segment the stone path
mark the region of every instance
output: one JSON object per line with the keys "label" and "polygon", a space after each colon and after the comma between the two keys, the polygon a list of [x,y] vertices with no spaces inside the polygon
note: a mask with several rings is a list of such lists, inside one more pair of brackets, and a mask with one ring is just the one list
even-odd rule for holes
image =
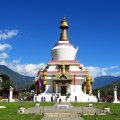
{"label": "stone path", "polygon": [[54,106],[46,107],[35,107],[29,108],[25,110],[25,113],[37,114],[41,114],[43,113],[45,117],[41,120],[82,120],[84,119],[80,117],[82,113],[83,114],[91,114],[100,113],[101,111],[102,110],[92,107],[75,107],[70,104],[72,103],[61,103],[62,106],[62,104],[65,105],[69,105],[69,108],[68,109],[64,108],[60,108],[58,109],[57,105],[60,103],[56,103]]}
{"label": "stone path", "polygon": [[45,117],[41,120],[83,120],[83,118],[79,117],[73,117],[75,118],[71,117],[61,117],[63,118],[59,117],[53,117],[55,118],[51,117]]}

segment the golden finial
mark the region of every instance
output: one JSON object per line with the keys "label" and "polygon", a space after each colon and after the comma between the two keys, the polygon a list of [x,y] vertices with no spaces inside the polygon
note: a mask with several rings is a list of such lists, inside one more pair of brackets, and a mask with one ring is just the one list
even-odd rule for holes
{"label": "golden finial", "polygon": [[61,73],[64,74],[65,74],[66,70],[65,71],[65,66],[66,65],[62,64]]}
{"label": "golden finial", "polygon": [[60,29],[62,29],[62,31],[60,37],[60,41],[69,41],[68,38],[67,31],[65,30],[69,28],[69,27],[65,17],[64,17],[61,22]]}
{"label": "golden finial", "polygon": [[60,28],[63,29],[68,29],[69,27],[65,17],[64,17],[61,22]]}
{"label": "golden finial", "polygon": [[87,75],[89,75],[89,70],[86,68],[85,70]]}

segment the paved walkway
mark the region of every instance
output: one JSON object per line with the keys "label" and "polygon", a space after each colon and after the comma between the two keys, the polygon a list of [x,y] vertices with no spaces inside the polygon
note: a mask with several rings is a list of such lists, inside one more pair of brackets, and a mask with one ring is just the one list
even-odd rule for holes
{"label": "paved walkway", "polygon": [[83,118],[79,117],[61,117],[63,118],[59,117],[53,117],[55,118],[51,117],[45,117],[41,120],[83,120]]}
{"label": "paved walkway", "polygon": [[75,107],[70,104],[72,103],[60,103],[64,105],[69,105],[69,108],[68,109],[64,108],[60,108],[58,109],[57,105],[59,105],[59,103],[57,103],[53,106],[48,107],[35,107],[29,108],[25,110],[25,113],[42,114],[43,113],[45,117],[41,120],[84,120],[80,117],[82,113],[83,114],[91,114],[100,113],[101,111],[102,110],[92,107]]}

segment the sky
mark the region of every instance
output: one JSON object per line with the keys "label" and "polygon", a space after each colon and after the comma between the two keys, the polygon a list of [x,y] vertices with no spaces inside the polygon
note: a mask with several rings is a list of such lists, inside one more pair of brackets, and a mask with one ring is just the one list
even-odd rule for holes
{"label": "sky", "polygon": [[32,76],[36,76],[36,74],[41,67],[43,68],[51,58],[51,50],[58,41],[61,32],[59,28],[60,23],[61,19],[65,16],[67,20],[69,25],[68,34],[70,42],[74,45],[75,49],[78,45],[79,49],[77,55],[77,60],[79,60],[81,64],[83,64],[85,68],[88,68],[93,78],[98,76],[105,75],[112,75],[116,76],[120,75],[120,48],[119,50],[120,42],[120,1],[118,0],[58,0],[0,0],[0,64],[8,66],[11,69],[24,75]]}

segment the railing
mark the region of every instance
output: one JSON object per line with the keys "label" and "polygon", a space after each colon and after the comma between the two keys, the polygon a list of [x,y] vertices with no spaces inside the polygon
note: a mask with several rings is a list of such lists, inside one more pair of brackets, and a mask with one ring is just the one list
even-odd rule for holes
{"label": "railing", "polygon": [[[86,71],[69,71],[65,73],[69,74],[79,74],[86,75]],[[48,71],[45,73],[50,74],[60,74],[62,72],[58,71]]]}
{"label": "railing", "polygon": [[58,64],[62,63],[67,64],[79,64],[79,61],[77,60],[51,60],[53,61],[49,61],[48,64]]}

